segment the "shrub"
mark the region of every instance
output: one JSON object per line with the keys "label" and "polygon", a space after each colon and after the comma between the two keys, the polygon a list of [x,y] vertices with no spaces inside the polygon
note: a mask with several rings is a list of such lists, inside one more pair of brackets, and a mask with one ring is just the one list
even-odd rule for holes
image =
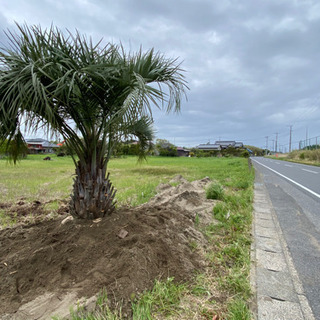
{"label": "shrub", "polygon": [[241,155],[241,156],[245,158],[249,158],[250,157],[250,153],[246,150],[242,152]]}
{"label": "shrub", "polygon": [[207,199],[219,200],[223,200],[224,198],[224,190],[222,186],[221,185],[216,183],[212,183],[208,188],[206,191],[206,195]]}

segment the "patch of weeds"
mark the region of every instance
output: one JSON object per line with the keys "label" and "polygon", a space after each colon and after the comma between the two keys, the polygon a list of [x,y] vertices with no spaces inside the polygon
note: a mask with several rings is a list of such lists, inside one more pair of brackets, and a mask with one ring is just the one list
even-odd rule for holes
{"label": "patch of weeds", "polygon": [[230,319],[234,320],[251,319],[247,302],[250,298],[251,294],[251,289],[249,280],[250,262],[250,249],[251,239],[250,234],[252,218],[252,205],[253,195],[252,180],[253,174],[245,178],[239,174],[239,177],[233,177],[233,179],[225,190],[223,200],[215,205],[213,209],[213,215],[218,222],[210,225],[205,230],[209,240],[213,247],[211,252],[207,253],[207,258],[212,266],[212,269],[218,282],[218,290],[226,293],[226,296],[230,297],[227,309],[223,313],[223,319]]}
{"label": "patch of weeds", "polygon": [[246,179],[242,179],[237,181],[233,184],[234,188],[241,189],[247,189],[250,185],[249,181],[245,180]]}
{"label": "patch of weeds", "polygon": [[247,206],[248,202],[248,200],[241,194],[237,194],[231,193],[233,194],[227,194],[225,197],[225,202],[232,211],[236,211]]}
{"label": "patch of weeds", "polygon": [[135,206],[145,203],[151,199],[156,193],[155,189],[155,185],[152,183],[148,183],[150,184],[145,184],[140,186],[140,188],[136,188],[137,195],[136,199],[132,202],[132,205]]}
{"label": "patch of weeds", "polygon": [[221,251],[221,257],[230,264],[241,267],[248,263],[247,258],[248,260],[248,255],[246,251],[244,246],[243,246],[237,242],[228,245],[224,247]]}
{"label": "patch of weeds", "polygon": [[215,205],[213,209],[213,213],[215,218],[216,219],[221,222],[226,221],[226,220],[228,217],[229,211],[228,207],[225,202],[220,202]]}
{"label": "patch of weeds", "polygon": [[58,200],[54,200],[54,201],[49,202],[45,204],[44,203],[43,209],[44,207],[44,210],[52,212],[50,211],[57,211],[59,209],[60,205]]}
{"label": "patch of weeds", "polygon": [[213,311],[205,307],[202,307],[200,311],[201,319],[215,319],[216,313]]}
{"label": "patch of weeds", "polygon": [[213,183],[207,188],[206,193],[207,200],[208,199],[219,200],[223,200],[225,195],[223,187],[219,184],[215,183]]}
{"label": "patch of weeds", "polygon": [[192,288],[191,293],[194,294],[196,296],[208,296],[210,295],[210,291],[204,286],[196,285]]}
{"label": "patch of weeds", "polygon": [[225,319],[230,320],[250,320],[251,318],[251,314],[249,309],[246,303],[245,303],[240,299],[236,299],[234,300],[228,304],[228,308],[229,312],[228,317]]}
{"label": "patch of weeds", "polygon": [[226,289],[233,294],[242,296],[243,299],[249,299],[251,295],[251,289],[250,284],[248,280],[249,275],[248,274],[248,270],[246,270],[246,266],[245,266],[241,268],[234,266],[230,269],[229,270],[229,274],[224,277],[220,278],[221,286],[222,288]]}
{"label": "patch of weeds", "polygon": [[198,227],[200,224],[200,217],[198,213],[197,212],[195,218],[195,222],[194,222],[196,227]]}
{"label": "patch of weeds", "polygon": [[198,247],[198,243],[195,241],[193,240],[189,242],[189,246],[194,253]]}
{"label": "patch of weeds", "polygon": [[0,229],[3,228],[10,227],[15,225],[17,221],[17,214],[16,212],[9,215],[5,210],[1,209],[0,210]]}
{"label": "patch of weeds", "polygon": [[179,305],[182,294],[186,289],[186,285],[176,284],[172,281],[174,280],[172,277],[163,282],[157,280],[152,290],[143,294],[139,299],[132,304],[133,320],[150,320],[155,318],[155,315],[160,314],[165,316],[169,316],[175,314]]}
{"label": "patch of weeds", "polygon": [[238,161],[231,161],[233,162],[229,162],[228,165],[231,166],[241,166],[241,163]]}
{"label": "patch of weeds", "polygon": [[208,282],[208,279],[207,275],[203,274],[199,274],[196,278],[195,283],[192,287],[190,292],[196,296],[210,296],[211,293],[210,290]]}

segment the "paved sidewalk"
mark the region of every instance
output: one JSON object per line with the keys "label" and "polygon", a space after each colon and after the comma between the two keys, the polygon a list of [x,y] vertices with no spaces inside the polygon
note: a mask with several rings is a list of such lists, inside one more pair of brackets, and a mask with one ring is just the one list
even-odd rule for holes
{"label": "paved sidewalk", "polygon": [[251,276],[251,282],[255,297],[255,304],[253,311],[257,320],[299,320],[306,319],[314,320],[312,312],[304,293],[303,288],[299,280],[298,275],[293,265],[292,260],[284,239],[267,190],[259,173],[256,171],[256,178],[254,196],[253,240],[251,256],[252,261]]}

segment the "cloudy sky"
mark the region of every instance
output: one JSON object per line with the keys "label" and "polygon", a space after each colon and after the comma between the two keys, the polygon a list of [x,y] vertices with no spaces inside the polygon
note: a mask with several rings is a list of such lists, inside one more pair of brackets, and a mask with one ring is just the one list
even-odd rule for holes
{"label": "cloudy sky", "polygon": [[[284,151],[289,149],[289,132],[292,125],[292,147],[297,148],[300,140],[320,136],[320,2],[316,0],[216,0],[63,0],[0,0],[0,30],[15,29],[15,22],[48,27],[53,24],[61,29],[77,30],[91,37],[96,41],[103,37],[105,42],[121,43],[129,50],[135,51],[141,46],[146,50],[152,47],[170,57],[178,57],[182,64],[190,90],[188,94],[188,100],[183,102],[181,113],[168,115],[157,110],[154,115],[157,138],[167,139],[176,145],[190,147],[217,140],[235,140],[260,147],[265,147],[268,140],[269,149],[273,147],[278,133],[278,148]],[[5,34],[1,31],[0,40],[2,45],[6,44]]]}

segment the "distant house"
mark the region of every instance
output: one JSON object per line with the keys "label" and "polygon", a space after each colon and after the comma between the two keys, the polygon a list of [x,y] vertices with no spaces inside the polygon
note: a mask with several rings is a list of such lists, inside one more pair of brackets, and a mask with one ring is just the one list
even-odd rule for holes
{"label": "distant house", "polygon": [[208,143],[206,144],[200,144],[199,146],[195,147],[200,150],[209,151],[219,151],[231,147],[236,149],[243,148],[243,144],[242,142],[230,141],[217,141],[213,144]]}
{"label": "distant house", "polygon": [[177,147],[177,153],[179,157],[181,156],[188,157],[190,153],[190,150],[180,147]]}
{"label": "distant house", "polygon": [[242,142],[236,142],[234,147],[237,148],[243,148],[244,146]]}
{"label": "distant house", "polygon": [[54,151],[54,149],[59,148],[59,146],[55,144],[53,144],[46,140],[39,138],[35,139],[27,139],[26,141],[29,152],[29,153],[33,154],[44,153],[53,153]]}
{"label": "distant house", "polygon": [[243,144],[242,142],[230,141],[217,141],[214,143],[220,145],[221,149],[227,149],[228,147],[232,147],[237,149],[239,148],[243,148]]}
{"label": "distant house", "polygon": [[216,141],[215,143],[216,145],[220,145],[221,149],[225,149],[229,147],[234,147],[236,142],[234,141]]}
{"label": "distant house", "polygon": [[221,146],[218,144],[212,144],[208,143],[206,144],[201,144],[195,148],[197,149],[207,151],[219,151],[221,150]]}

